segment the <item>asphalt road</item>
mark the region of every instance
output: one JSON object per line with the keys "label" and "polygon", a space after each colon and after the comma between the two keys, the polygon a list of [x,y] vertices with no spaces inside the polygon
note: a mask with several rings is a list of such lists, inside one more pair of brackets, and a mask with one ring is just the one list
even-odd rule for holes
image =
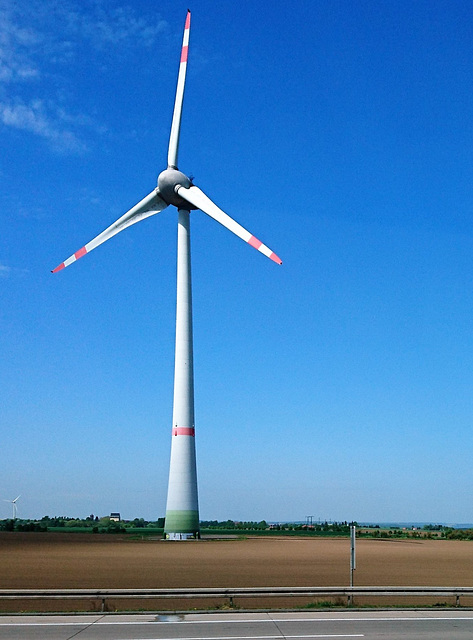
{"label": "asphalt road", "polygon": [[187,614],[183,616],[157,616],[153,614],[131,615],[104,614],[67,616],[0,616],[0,640],[113,640],[264,640],[334,638],[358,638],[392,640],[473,640],[473,610],[448,610],[444,611],[379,611],[275,613],[247,613]]}

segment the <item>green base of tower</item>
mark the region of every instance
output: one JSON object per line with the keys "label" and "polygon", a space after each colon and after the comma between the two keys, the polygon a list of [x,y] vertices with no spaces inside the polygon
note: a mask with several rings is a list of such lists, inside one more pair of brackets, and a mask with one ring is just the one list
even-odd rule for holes
{"label": "green base of tower", "polygon": [[179,511],[166,511],[164,533],[165,538],[178,539],[185,539],[191,537],[200,539],[199,515],[198,511]]}

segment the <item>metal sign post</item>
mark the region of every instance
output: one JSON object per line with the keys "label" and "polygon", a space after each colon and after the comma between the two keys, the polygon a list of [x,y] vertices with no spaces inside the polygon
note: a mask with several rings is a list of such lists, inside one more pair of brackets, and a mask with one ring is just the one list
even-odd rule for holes
{"label": "metal sign post", "polygon": [[351,554],[350,552],[350,586],[353,587],[354,585],[354,572],[356,569],[356,529],[355,525],[351,525],[350,528]]}

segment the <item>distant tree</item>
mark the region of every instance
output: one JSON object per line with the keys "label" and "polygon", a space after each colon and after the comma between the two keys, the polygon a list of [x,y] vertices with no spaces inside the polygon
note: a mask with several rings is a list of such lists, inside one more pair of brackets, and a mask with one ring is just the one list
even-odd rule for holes
{"label": "distant tree", "polygon": [[133,527],[139,528],[143,528],[147,526],[148,522],[146,521],[142,518],[135,518],[132,522]]}
{"label": "distant tree", "polygon": [[79,519],[68,519],[64,524],[65,527],[70,528],[75,527],[79,527],[83,526],[83,521]]}

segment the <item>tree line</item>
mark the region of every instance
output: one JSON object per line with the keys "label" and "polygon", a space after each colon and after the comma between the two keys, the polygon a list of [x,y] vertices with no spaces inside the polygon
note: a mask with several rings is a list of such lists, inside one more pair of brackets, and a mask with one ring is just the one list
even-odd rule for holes
{"label": "tree line", "polygon": [[[456,529],[442,525],[426,525],[422,527],[398,528],[382,528],[378,525],[362,526],[353,521],[333,522],[301,523],[269,523],[265,520],[257,521],[241,521],[229,519],[223,521],[213,520],[201,520],[200,525],[202,532],[226,534],[234,533],[243,535],[245,532],[257,535],[308,535],[331,536],[349,536],[350,526],[355,524],[357,537],[382,538],[433,538],[467,540],[473,540],[473,529]],[[0,520],[0,531],[44,532],[49,531],[104,533],[123,533],[158,534],[163,531],[165,518],[161,517],[154,520],[147,520],[143,518],[116,521],[109,516],[101,517],[91,514],[85,518],[77,518],[66,516],[43,516],[40,520],[28,519],[10,519]]]}
{"label": "tree line", "polygon": [[164,518],[159,518],[155,521],[149,521],[142,518],[136,518],[132,520],[125,520],[115,521],[109,517],[111,516],[99,517],[92,514],[84,518],[77,518],[65,516],[43,516],[40,520],[28,519],[12,519],[0,520],[0,531],[31,531],[44,532],[53,530],[63,530],[64,532],[78,530],[90,531],[92,533],[125,533],[130,530],[151,528],[154,529],[162,529],[164,526]]}

